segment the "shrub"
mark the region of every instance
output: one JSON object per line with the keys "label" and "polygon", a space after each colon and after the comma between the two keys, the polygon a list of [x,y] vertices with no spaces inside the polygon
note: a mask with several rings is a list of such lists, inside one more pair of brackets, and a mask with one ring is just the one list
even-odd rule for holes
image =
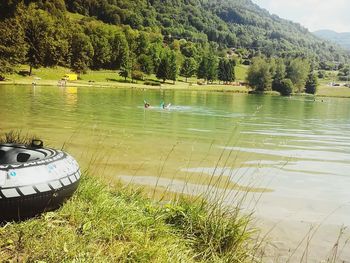
{"label": "shrub", "polygon": [[287,96],[292,95],[290,94],[294,91],[293,90],[294,87],[292,81],[289,79],[283,79],[281,82],[280,89],[279,87],[279,92],[280,92],[282,96]]}
{"label": "shrub", "polygon": [[316,94],[317,90],[318,83],[317,76],[311,72],[308,77],[307,81],[306,82],[305,88],[305,92],[309,94]]}
{"label": "shrub", "polygon": [[132,74],[132,79],[139,80],[144,80],[144,73],[140,71],[133,71]]}
{"label": "shrub", "polygon": [[325,78],[326,74],[325,75],[325,71],[321,70],[319,71],[318,72],[318,78],[322,79]]}
{"label": "shrub", "polygon": [[145,85],[154,86],[160,86],[162,85],[158,82],[154,81],[148,81],[150,80],[144,82]]}

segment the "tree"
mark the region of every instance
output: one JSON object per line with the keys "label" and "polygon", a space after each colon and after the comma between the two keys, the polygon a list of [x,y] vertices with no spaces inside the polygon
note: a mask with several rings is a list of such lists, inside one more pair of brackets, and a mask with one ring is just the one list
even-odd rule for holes
{"label": "tree", "polygon": [[163,82],[165,82],[169,75],[170,65],[168,54],[164,53],[163,53],[161,57],[160,61],[156,75],[157,78],[163,80]]}
{"label": "tree", "polygon": [[272,86],[272,90],[280,92],[280,90],[282,83],[286,76],[286,67],[283,61],[283,60],[279,59],[281,60],[277,60],[275,66],[275,73],[273,77]]}
{"label": "tree", "polygon": [[221,58],[219,62],[218,71],[218,78],[219,80],[225,82],[223,83],[228,83],[234,81],[235,79],[235,68],[236,62],[233,60],[232,60]]}
{"label": "tree", "polygon": [[21,0],[8,0],[6,1],[0,1],[0,19],[5,18],[9,18],[13,17],[17,10],[17,7]]}
{"label": "tree", "polygon": [[316,74],[314,74],[313,70],[311,70],[308,76],[308,78],[305,85],[305,92],[309,94],[315,94],[317,90],[318,82],[318,80]]}
{"label": "tree", "polygon": [[250,86],[254,88],[257,91],[261,92],[272,89],[271,88],[271,83],[272,81],[271,74],[268,62],[264,59],[260,57],[258,57],[253,59],[251,67],[248,70],[247,77],[247,81],[248,81]]}
{"label": "tree", "polygon": [[350,73],[350,65],[344,65],[339,71],[338,76],[339,80],[344,81],[349,81]]}
{"label": "tree", "polygon": [[34,4],[31,4],[28,10],[27,15],[25,21],[25,31],[26,41],[29,47],[27,56],[27,60],[29,64],[30,68],[30,76],[32,73],[32,68],[37,68],[40,66],[44,65],[48,45],[46,42],[49,38],[49,33],[50,29],[53,25],[53,20],[51,16],[46,12],[42,10],[38,10]]}
{"label": "tree", "polygon": [[124,77],[125,81],[131,75],[132,78],[132,62],[129,56],[129,51],[127,54],[127,58],[124,60],[123,61],[120,70],[119,75],[123,77]]}
{"label": "tree", "polygon": [[208,61],[206,56],[203,56],[200,62],[199,66],[197,70],[197,78],[202,79],[208,80],[207,79],[207,73]]}
{"label": "tree", "polygon": [[300,58],[296,58],[291,61],[287,67],[287,78],[289,78],[293,83],[295,87],[299,93],[303,92],[310,67],[310,66],[309,62]]}
{"label": "tree", "polygon": [[27,50],[27,46],[25,42],[24,35],[24,31],[19,22],[16,18],[9,18],[0,22],[0,80],[5,79],[4,74],[12,72],[15,65],[19,64],[24,62]]}
{"label": "tree", "polygon": [[112,49],[113,37],[114,37],[109,27],[109,26],[93,21],[85,24],[85,33],[90,37],[91,43],[94,49],[94,55],[92,61],[91,67],[94,69],[108,68],[111,63],[112,59]]}
{"label": "tree", "polygon": [[153,64],[152,59],[150,56],[143,54],[139,56],[137,61],[139,65],[140,70],[143,72],[148,75],[152,74],[154,68]]}
{"label": "tree", "polygon": [[217,57],[212,53],[213,54],[209,55],[207,62],[207,66],[206,79],[210,82],[212,82],[217,79],[217,75],[218,61]]}
{"label": "tree", "polygon": [[80,74],[85,72],[91,64],[94,53],[93,47],[91,43],[90,39],[88,36],[81,32],[76,32],[72,35],[71,44],[71,68],[76,72]]}
{"label": "tree", "polygon": [[280,92],[282,96],[290,96],[292,93],[294,88],[293,85],[292,81],[289,79],[283,79],[280,84]]}
{"label": "tree", "polygon": [[173,81],[174,85],[178,74],[178,68],[177,64],[176,55],[175,51],[171,51],[171,53],[169,55],[169,68],[167,78]]}
{"label": "tree", "polygon": [[181,75],[185,77],[186,78],[186,82],[189,80],[187,79],[191,77],[195,74],[197,65],[196,61],[192,58],[191,57],[189,58],[186,57],[184,60],[184,61],[181,68]]}
{"label": "tree", "polygon": [[211,82],[217,79],[218,60],[217,57],[212,53],[213,54],[203,56],[198,68],[197,73],[197,77],[205,79],[207,81]]}
{"label": "tree", "polygon": [[129,58],[129,48],[128,43],[125,36],[123,32],[115,32],[113,36],[110,40],[111,50],[111,56],[110,67],[113,69],[120,69],[122,65],[124,65]]}
{"label": "tree", "polygon": [[145,33],[143,32],[137,37],[136,42],[135,52],[136,56],[139,56],[143,54],[147,54],[149,46],[150,45],[148,35]]}

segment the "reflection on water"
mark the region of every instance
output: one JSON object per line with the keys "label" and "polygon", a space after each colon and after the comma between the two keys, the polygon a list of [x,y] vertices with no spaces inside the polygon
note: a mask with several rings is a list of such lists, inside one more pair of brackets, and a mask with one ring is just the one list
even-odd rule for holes
{"label": "reflection on water", "polygon": [[77,95],[78,91],[77,87],[66,87],[62,89],[65,91],[66,95],[66,104],[72,107],[76,106],[78,97]]}
{"label": "reflection on water", "polygon": [[[328,208],[344,205],[350,198],[350,174],[348,174],[350,167],[350,104],[348,99],[328,99],[314,102],[306,98],[299,97],[291,99],[269,96],[251,96],[235,94],[181,91],[149,91],[126,89],[36,87],[28,86],[0,86],[0,115],[2,132],[17,128],[38,135],[49,145],[60,148],[66,142],[67,148],[85,167],[89,167],[96,173],[129,181],[125,176],[132,176],[133,180],[141,184],[154,184],[154,178],[161,178],[158,182],[165,185],[169,182],[197,186],[202,189],[216,177],[223,176],[234,183],[272,188],[273,192],[263,194],[262,203],[266,209],[259,210],[266,217],[273,217],[281,211],[280,216],[299,210],[308,213],[309,219],[317,220],[319,213],[326,213]],[[347,205],[343,213],[337,218],[350,225],[349,210]],[[162,100],[173,105],[165,111],[159,107]],[[145,110],[143,104],[144,99],[155,107]],[[290,200],[306,200],[296,205]]]}

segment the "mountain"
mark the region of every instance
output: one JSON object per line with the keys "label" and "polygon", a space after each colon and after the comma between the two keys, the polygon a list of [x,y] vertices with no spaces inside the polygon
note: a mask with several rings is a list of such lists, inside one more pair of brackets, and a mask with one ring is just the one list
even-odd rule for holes
{"label": "mountain", "polygon": [[322,39],[327,40],[334,42],[338,44],[342,47],[348,50],[350,50],[350,32],[339,33],[331,30],[321,30],[313,32],[313,34]]}
{"label": "mountain", "polygon": [[[249,59],[262,54],[268,57],[295,58],[308,58],[323,68],[334,61],[344,63],[350,61],[350,53],[331,42],[316,37],[299,24],[278,17],[261,8],[250,0],[2,0],[0,4],[0,30],[2,37],[0,41],[0,66],[0,72],[16,63],[28,63],[31,67],[63,65],[70,66],[76,71],[105,68],[117,69],[134,67],[145,72],[153,72],[159,67],[160,57],[172,50],[181,56],[177,58],[180,62],[185,58],[194,58],[198,64],[209,54],[222,57],[233,52],[239,55],[243,62],[249,63]],[[136,65],[133,64],[134,58],[138,60]],[[11,50],[7,47],[16,47]]]}
{"label": "mountain", "polygon": [[65,0],[67,10],[89,16],[93,16],[107,23],[118,24],[127,24],[134,28],[141,29],[148,27],[160,29],[163,35],[175,38],[182,38],[196,42],[209,40],[217,43],[222,46],[247,48],[255,53],[260,52],[268,56],[297,57],[310,57],[320,61],[349,60],[349,54],[327,41],[321,40],[313,35],[305,28],[298,24],[278,17],[261,8],[250,0],[127,0],[103,0],[99,1],[93,0]]}

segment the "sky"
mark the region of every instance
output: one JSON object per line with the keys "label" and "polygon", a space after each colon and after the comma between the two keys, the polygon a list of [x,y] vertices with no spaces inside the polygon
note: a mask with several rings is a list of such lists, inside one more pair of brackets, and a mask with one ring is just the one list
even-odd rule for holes
{"label": "sky", "polygon": [[350,0],[253,0],[253,2],[266,9],[271,13],[283,18],[299,23],[311,31],[314,31],[322,29],[329,29],[338,32],[350,32]]}

